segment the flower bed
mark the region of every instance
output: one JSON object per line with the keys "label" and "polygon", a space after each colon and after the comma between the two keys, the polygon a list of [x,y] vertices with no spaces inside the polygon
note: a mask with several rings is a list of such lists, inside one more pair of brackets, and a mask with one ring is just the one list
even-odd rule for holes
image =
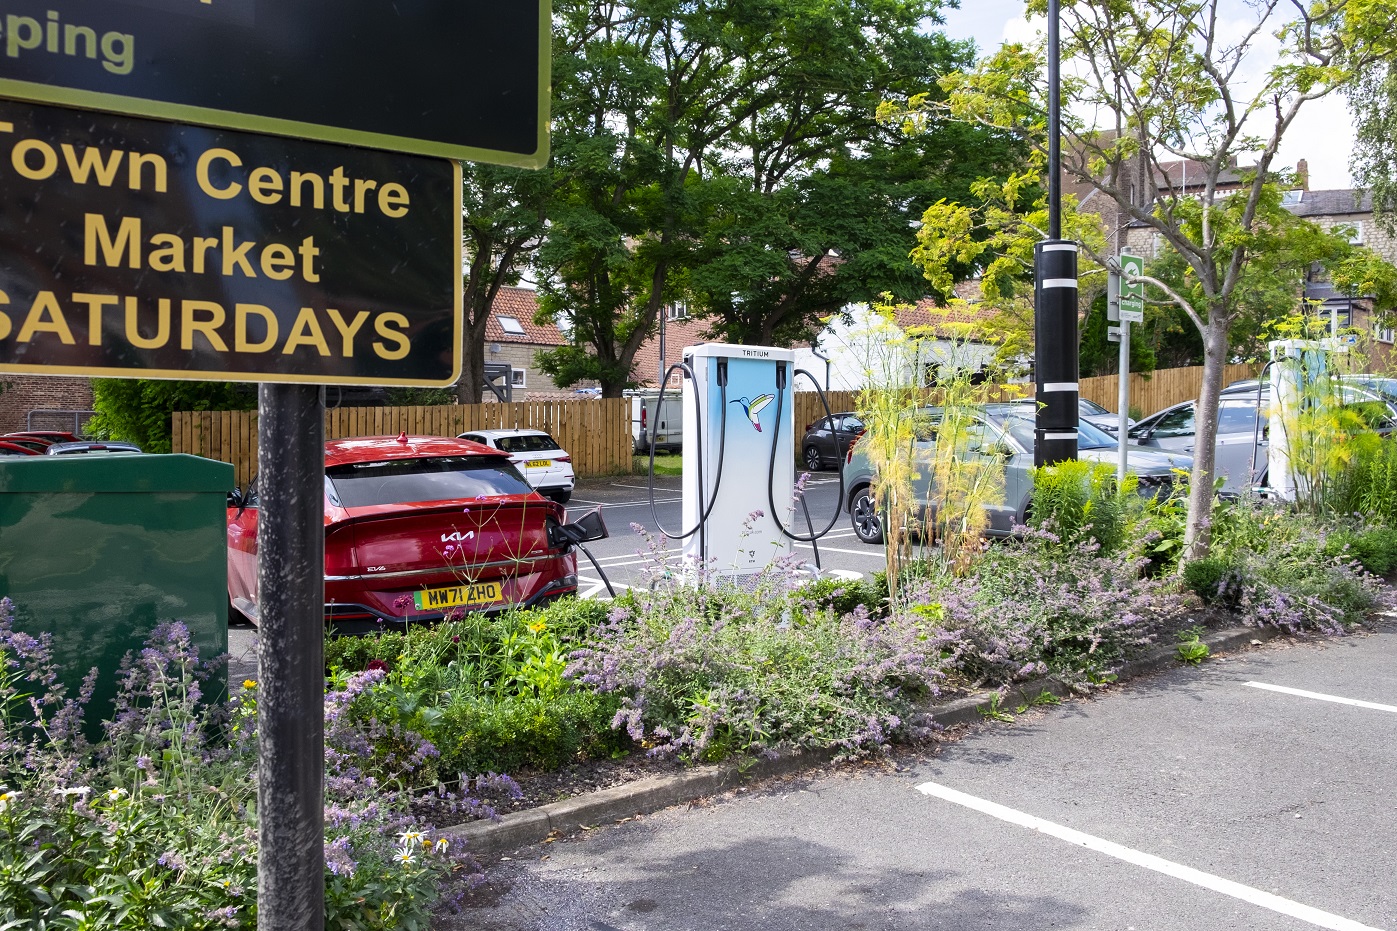
{"label": "flower bed", "polygon": [[[1081,691],[1112,680],[1117,669],[1153,643],[1179,641],[1181,659],[1201,661],[1195,617],[1217,616],[1299,632],[1341,633],[1377,605],[1383,590],[1375,575],[1397,565],[1397,532],[1349,518],[1320,520],[1251,501],[1220,505],[1214,523],[1215,555],[1177,576],[1170,561],[1179,532],[1168,501],[1123,506],[1080,501],[1041,517],[1018,538],[947,566],[932,548],[905,564],[893,597],[884,580],[812,583],[794,565],[778,564],[745,586],[711,578],[676,586],[674,568],[657,560],[652,590],[629,592],[610,604],[574,601],[492,617],[477,615],[401,633],[327,640],[325,858],[327,928],[426,928],[432,909],[480,876],[476,863],[429,827],[483,818],[522,802],[513,776],[554,772],[535,801],[583,785],[633,777],[650,765],[664,767],[800,749],[847,757],[875,753],[928,732],[917,709],[971,689],[1005,689],[1046,675]],[[84,708],[98,670],[72,698],[58,686],[49,644],[12,629],[10,604],[0,600],[0,927],[91,928],[253,928],[256,920],[256,683],[248,679],[227,699],[200,694],[211,665],[199,661],[181,624],[166,624],[120,668],[117,708],[94,746],[82,736]]]}

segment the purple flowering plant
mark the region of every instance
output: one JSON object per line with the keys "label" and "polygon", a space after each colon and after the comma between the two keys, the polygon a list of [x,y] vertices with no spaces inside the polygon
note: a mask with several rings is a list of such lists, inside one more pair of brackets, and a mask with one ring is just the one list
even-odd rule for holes
{"label": "purple flowering plant", "polygon": [[[12,603],[0,598],[0,919],[0,926],[62,929],[179,927],[197,930],[256,927],[256,682],[248,680],[228,699],[203,694],[210,674],[225,658],[202,663],[183,624],[163,623],[120,665],[116,705],[99,741],[90,745],[82,735],[83,712],[97,674],[89,674],[76,698],[66,697],[48,639],[14,631]],[[478,868],[459,844],[414,822],[412,796],[365,773],[354,773],[341,757],[352,739],[329,720],[338,699],[327,695],[326,928],[400,927],[425,929],[442,891],[479,877]],[[466,807],[482,804],[455,792],[451,804]]]}

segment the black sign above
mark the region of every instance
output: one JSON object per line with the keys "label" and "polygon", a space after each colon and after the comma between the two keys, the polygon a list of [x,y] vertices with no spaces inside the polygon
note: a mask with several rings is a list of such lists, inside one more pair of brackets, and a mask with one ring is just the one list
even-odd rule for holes
{"label": "black sign above", "polygon": [[335,0],[68,0],[7,0],[0,22],[0,96],[235,129],[469,160],[538,168],[547,161],[549,73],[549,0],[397,0]]}
{"label": "black sign above", "polygon": [[0,309],[0,372],[370,385],[450,386],[459,376],[461,349],[461,168],[456,161],[386,153],[0,100]]}

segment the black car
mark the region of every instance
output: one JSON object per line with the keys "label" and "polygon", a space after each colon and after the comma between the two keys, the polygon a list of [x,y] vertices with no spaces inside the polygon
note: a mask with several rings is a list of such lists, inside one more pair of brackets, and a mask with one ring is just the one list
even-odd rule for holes
{"label": "black car", "polygon": [[[837,468],[842,464],[852,441],[864,432],[865,426],[856,414],[848,411],[821,418],[808,426],[802,441],[802,459],[806,468],[811,471],[819,471],[827,464]],[[839,434],[836,441],[836,427]]]}

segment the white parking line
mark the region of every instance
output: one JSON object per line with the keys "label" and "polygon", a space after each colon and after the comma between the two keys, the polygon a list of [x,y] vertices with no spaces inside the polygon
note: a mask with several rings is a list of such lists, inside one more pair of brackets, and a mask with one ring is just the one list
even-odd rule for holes
{"label": "white parking line", "polygon": [[963,806],[1006,822],[1028,828],[1069,843],[1247,902],[1319,927],[1339,931],[1380,931],[1374,927],[1161,858],[1056,824],[996,803],[960,792],[934,782],[929,782],[916,787],[924,794]]}
{"label": "white parking line", "polygon": [[1352,699],[1331,695],[1252,681],[1242,683],[1248,687],[1306,698],[1375,710],[1393,713],[1397,713],[1397,706]]}
{"label": "white parking line", "polygon": [[[873,549],[858,551],[847,549],[843,549],[821,545],[818,549],[822,552],[830,552],[864,556],[877,556],[881,554],[881,550],[877,549]],[[796,543],[795,547],[811,550],[816,548],[808,544]]]}

